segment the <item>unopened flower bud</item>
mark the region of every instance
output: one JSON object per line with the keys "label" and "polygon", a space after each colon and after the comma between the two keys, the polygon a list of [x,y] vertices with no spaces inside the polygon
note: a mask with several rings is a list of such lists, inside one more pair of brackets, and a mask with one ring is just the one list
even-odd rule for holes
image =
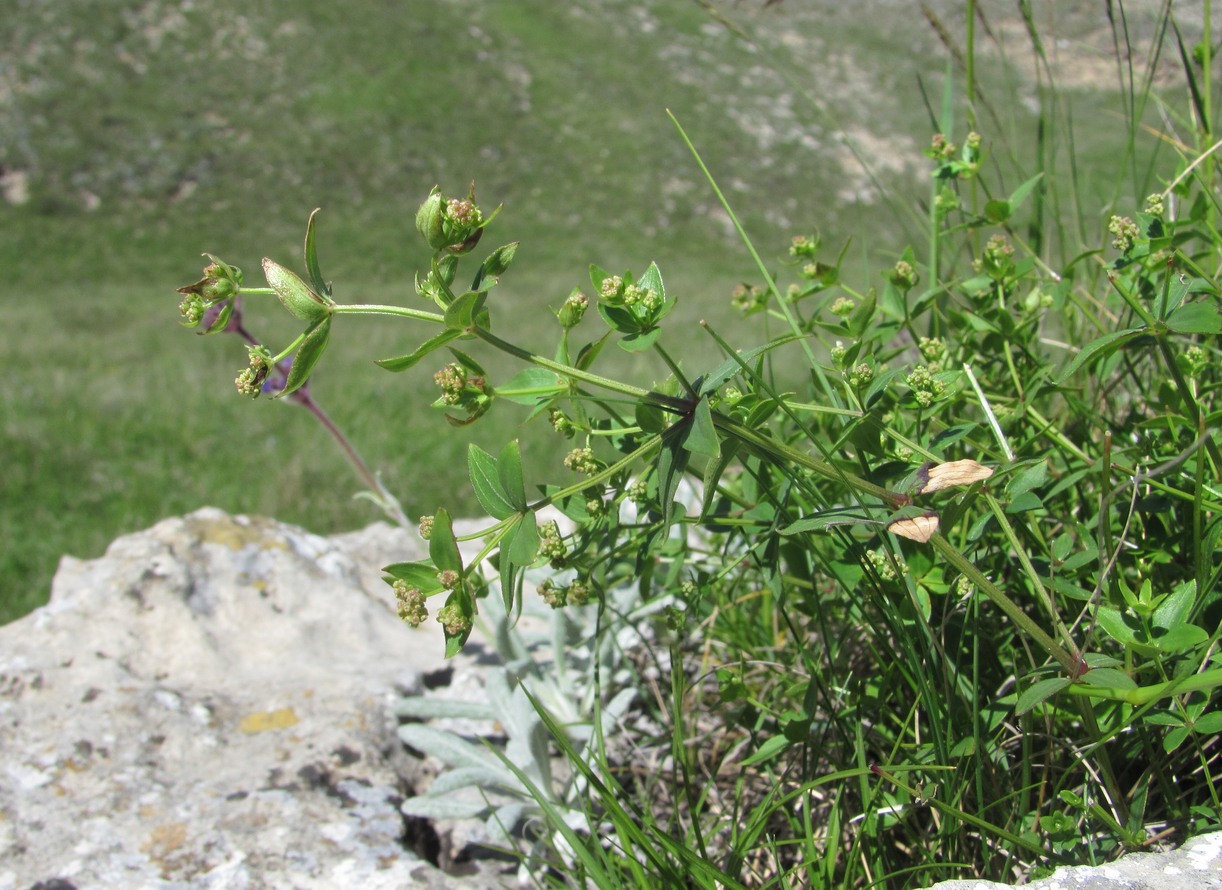
{"label": "unopened flower bud", "polygon": [[565,300],[557,314],[558,321],[563,328],[570,329],[580,323],[589,305],[588,298],[576,288]]}

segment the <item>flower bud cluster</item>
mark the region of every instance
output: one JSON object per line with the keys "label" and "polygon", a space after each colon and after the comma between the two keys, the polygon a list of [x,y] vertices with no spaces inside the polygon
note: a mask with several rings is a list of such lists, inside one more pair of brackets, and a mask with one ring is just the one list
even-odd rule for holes
{"label": "flower bud cluster", "polygon": [[417,212],[416,221],[417,229],[434,251],[446,250],[455,255],[466,253],[475,247],[482,233],[482,228],[486,221],[475,200],[474,184],[472,185],[468,197],[464,199],[444,197],[436,186]]}
{"label": "flower bud cluster", "polygon": [[981,256],[973,262],[973,266],[976,270],[984,273],[995,280],[1000,281],[1011,276],[1015,270],[1013,259],[1015,250],[1006,237],[1000,234],[992,236],[986,244]]}
{"label": "flower bud cluster", "polygon": [[589,305],[589,299],[578,290],[574,290],[565,300],[557,314],[558,320],[562,328],[567,330],[579,325]]}
{"label": "flower bud cluster", "polygon": [[918,348],[923,358],[935,369],[940,367],[948,352],[947,344],[942,338],[921,336],[918,341]]}
{"label": "flower bud cluster", "polygon": [[564,437],[570,439],[576,434],[577,428],[573,421],[563,412],[559,409],[553,408],[549,410],[549,421],[555,431]]}
{"label": "flower bud cluster", "polygon": [[1194,378],[1200,378],[1210,364],[1209,354],[1199,345],[1194,344],[1177,355],[1177,365],[1186,376]]}
{"label": "flower bud cluster", "polygon": [[1151,216],[1162,217],[1165,211],[1164,200],[1164,196],[1160,193],[1153,193],[1148,195],[1145,201],[1145,213]]}
{"label": "flower bud cluster", "polygon": [[448,635],[460,637],[466,634],[472,626],[472,622],[460,605],[452,602],[448,603],[439,610],[437,617],[438,622],[442,624]]}
{"label": "flower bud cluster", "polygon": [[251,398],[257,398],[263,390],[263,385],[272,367],[272,357],[267,349],[262,346],[249,346],[248,350],[250,365],[239,373],[235,381],[238,392]]}
{"label": "flower bud cluster", "polygon": [[395,581],[392,587],[396,596],[397,612],[401,620],[413,627],[419,627],[428,617],[428,612],[422,591],[416,587],[411,587],[404,581],[400,579]]}
{"label": "flower bud cluster", "polygon": [[434,381],[442,391],[437,403],[442,406],[462,408],[475,415],[482,414],[491,402],[491,396],[486,379],[480,374],[471,373],[462,365],[456,362],[449,364],[434,374]]}
{"label": "flower bud cluster", "polygon": [[841,296],[834,301],[830,307],[830,312],[837,317],[845,317],[853,313],[856,307],[856,302],[846,296]]}
{"label": "flower bud cluster", "polygon": [[736,286],[731,293],[731,305],[737,310],[745,314],[750,313],[763,307],[766,302],[766,293],[756,285],[749,285],[744,283]]}
{"label": "flower bud cluster", "polygon": [[793,237],[789,248],[789,256],[796,258],[809,258],[813,259],[818,250],[819,244],[819,238],[813,235],[799,235]]}
{"label": "flower bud cluster", "polygon": [[1113,215],[1109,221],[1107,229],[1114,237],[1111,245],[1122,253],[1128,253],[1141,233],[1139,228],[1130,218]]}
{"label": "flower bud cluster", "polygon": [[592,449],[588,447],[581,447],[572,450],[564,457],[564,466],[568,469],[584,475],[593,475],[601,469],[601,464],[595,457]]}
{"label": "flower bud cluster", "polygon": [[426,541],[430,540],[434,526],[435,518],[433,515],[425,515],[420,517],[418,525],[418,532],[421,538]]}
{"label": "flower bud cluster", "polygon": [[845,376],[849,383],[855,388],[860,388],[865,386],[872,382],[874,375],[874,369],[869,363],[863,362],[858,364],[846,372]]}
{"label": "flower bud cluster", "polygon": [[896,581],[900,573],[909,574],[907,565],[901,565],[898,573],[896,569],[896,562],[888,557],[887,553],[880,549],[876,549],[867,553],[867,557],[878,576],[884,582]]}
{"label": "flower bud cluster", "polygon": [[184,295],[178,307],[185,326],[196,327],[208,318],[215,323],[220,317],[222,307],[231,307],[240,292],[243,276],[240,269],[208,255],[210,263],[204,268],[201,279],[193,284],[178,288],[177,292]]}
{"label": "flower bud cluster", "polygon": [[946,391],[946,384],[934,376],[936,368],[923,365],[918,365],[906,376],[905,381],[912,390],[914,398],[923,407],[928,407],[937,399],[945,395]]}
{"label": "flower bud cluster", "polygon": [[592,595],[592,588],[587,584],[579,581],[575,581],[566,587],[558,585],[551,579],[546,579],[537,588],[537,592],[547,605],[554,609],[562,608],[567,605],[580,606],[586,605],[590,600]]}
{"label": "flower bud cluster", "polygon": [[919,283],[920,277],[914,266],[906,260],[899,260],[891,270],[887,273],[887,277],[891,284],[905,291],[910,290]]}
{"label": "flower bud cluster", "polygon": [[558,524],[554,520],[544,523],[540,530],[539,555],[547,559],[553,568],[562,568],[566,562],[567,548],[563,540]]}

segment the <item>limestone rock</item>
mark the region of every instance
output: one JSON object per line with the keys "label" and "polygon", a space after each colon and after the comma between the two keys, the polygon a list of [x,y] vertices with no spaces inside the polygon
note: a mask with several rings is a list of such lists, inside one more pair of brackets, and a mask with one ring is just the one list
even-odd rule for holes
{"label": "limestone rock", "polygon": [[[1162,853],[1133,853],[1106,865],[1068,867],[1057,869],[1052,876],[1024,885],[1025,890],[1219,890],[1222,886],[1222,831],[1190,839],[1179,849]],[[999,890],[1010,885],[980,880],[956,880],[935,884],[930,890]]]}
{"label": "limestone rock", "polygon": [[445,876],[411,851],[399,809],[413,768],[396,736],[395,689],[420,686],[420,677],[445,665],[440,628],[409,629],[398,620],[377,568],[390,562],[423,557],[423,545],[411,535],[382,524],[352,535],[322,538],[270,520],[232,516],[206,508],[115,541],[101,559],[63,559],[47,606],[0,630],[0,890],[23,890],[33,885],[88,888],[346,888],[481,887],[499,884],[490,878]]}

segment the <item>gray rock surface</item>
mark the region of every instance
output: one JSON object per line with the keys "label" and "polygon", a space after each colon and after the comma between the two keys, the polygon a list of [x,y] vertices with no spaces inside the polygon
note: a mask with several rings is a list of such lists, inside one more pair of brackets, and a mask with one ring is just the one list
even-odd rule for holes
{"label": "gray rock surface", "polygon": [[100,560],[63,559],[47,606],[0,630],[0,890],[20,890],[59,879],[63,888],[345,888],[482,887],[500,884],[491,877],[445,875],[412,852],[399,809],[415,768],[396,737],[395,688],[420,688],[422,676],[445,666],[440,628],[408,629],[392,612],[390,591],[380,580],[379,567],[393,561],[421,558],[422,545],[414,536],[382,524],[351,535],[321,538],[267,519],[236,517],[208,508],[115,541]]}
{"label": "gray rock surface", "polygon": [[[1215,890],[1222,887],[1222,831],[1191,839],[1178,849],[1163,853],[1133,853],[1107,865],[1059,868],[1052,876],[1023,885],[1028,890]],[[934,884],[931,890],[996,890],[1010,885],[978,880],[956,880]]]}

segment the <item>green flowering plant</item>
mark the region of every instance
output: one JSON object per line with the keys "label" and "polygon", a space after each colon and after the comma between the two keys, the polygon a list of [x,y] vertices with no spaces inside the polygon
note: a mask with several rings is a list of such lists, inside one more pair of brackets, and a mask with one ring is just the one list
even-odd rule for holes
{"label": "green flowering plant", "polygon": [[[1222,459],[1216,441],[1221,304],[1209,202],[1187,200],[1192,181],[1152,196],[1132,220],[1115,214],[1106,230],[1112,242],[1066,258],[1033,248],[1017,226],[1043,175],[981,194],[985,139],[971,131],[960,150],[939,132],[931,142],[930,243],[923,259],[911,245],[896,251],[871,287],[855,287],[844,268],[847,247],[824,261],[819,237],[802,234],[788,248],[793,283],[782,288],[740,228],[759,279],[736,287],[731,305],[772,331],[754,346],[735,345],[706,320],[700,330],[717,357],[687,368],[666,348],[677,295],[652,261],[637,275],[590,266],[591,292],[572,290],[550,314],[556,349],[546,356],[500,337],[494,291],[517,257],[515,242],[475,258],[494,213],[434,187],[416,214],[416,229],[433,254],[414,291],[430,308],[340,302],[319,270],[313,214],[306,225],[304,278],[265,258],[266,288],[246,288],[240,270],[213,257],[199,282],[182,289],[183,323],[212,334],[229,329],[239,299],[273,295],[303,328],[283,350],[252,343],[237,388],[252,397],[283,367],[282,397],[302,391],[319,366],[337,315],[389,318],[423,328],[412,351],[375,361],[396,374],[442,355],[436,405],[453,426],[475,424],[498,402],[518,405],[529,419],[546,417],[563,444],[554,479],[529,484],[517,440],[493,452],[467,447],[469,481],[489,519],[475,556],[465,559],[444,506],[421,523],[429,558],[384,568],[402,619],[418,626],[436,602],[448,657],[460,652],[489,596],[507,616],[519,608],[536,573],[535,593],[553,610],[589,603],[606,608],[608,593],[632,585],[644,602],[663,602],[675,703],[692,694],[733,715],[724,728],[750,752],[738,766],[771,771],[770,819],[785,820],[791,799],[809,807],[829,775],[845,783],[832,824],[820,850],[836,874],[896,873],[910,866],[896,850],[931,832],[988,871],[1021,856],[1053,860],[1066,854],[1067,825],[1093,835],[1092,856],[1142,846],[1152,830],[1150,813],[1186,829],[1222,815],[1212,772],[1217,719],[1220,576],[1211,559],[1222,536]],[[660,875],[690,854],[641,810],[627,816],[606,770],[590,778],[630,850],[666,849]],[[666,379],[648,387],[595,372],[608,344],[654,356]],[[709,694],[683,668],[704,627],[734,626]],[[1024,745],[1065,742],[1044,774],[1017,787],[1014,724]],[[1157,750],[1205,776],[1184,799]],[[731,844],[710,879],[731,886],[747,852]],[[501,380],[476,355],[483,348],[517,359],[521,370]],[[681,707],[676,706],[672,757],[689,772]],[[573,528],[539,521],[542,510],[557,509]],[[863,845],[868,866],[836,856]],[[758,664],[777,665],[782,680],[761,680]],[[697,491],[694,504],[678,496],[685,480]],[[980,831],[991,840],[980,848],[963,838]],[[905,703],[879,718],[880,701]],[[801,856],[777,866],[800,871]]]}

